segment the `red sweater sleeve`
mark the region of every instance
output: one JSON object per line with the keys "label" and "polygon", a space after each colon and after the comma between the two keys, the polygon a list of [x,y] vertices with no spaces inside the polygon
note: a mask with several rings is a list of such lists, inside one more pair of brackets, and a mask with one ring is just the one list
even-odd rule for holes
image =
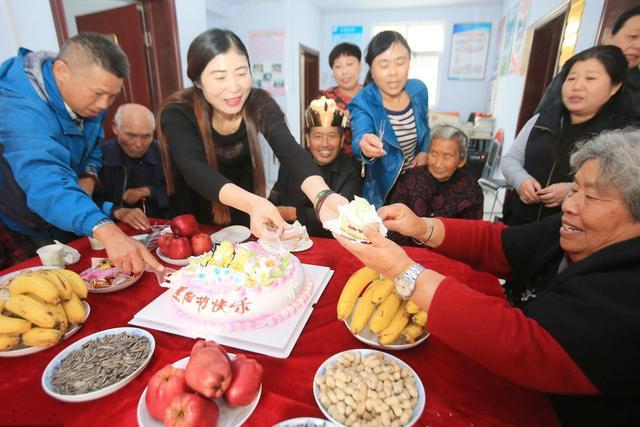
{"label": "red sweater sleeve", "polygon": [[483,365],[493,372],[525,387],[544,392],[566,394],[599,394],[598,390],[578,367],[555,339],[533,319],[526,316],[521,310],[514,308],[503,298],[485,295],[452,278],[445,278],[437,289],[429,309],[427,327],[431,333],[452,347]]}
{"label": "red sweater sleeve", "polygon": [[443,242],[435,251],[448,257],[465,263],[481,271],[486,271],[502,278],[508,277],[511,271],[511,267],[505,256],[501,240],[502,232],[505,227],[502,223],[494,224],[487,221],[444,218],[437,218],[443,222],[445,229],[445,237]]}

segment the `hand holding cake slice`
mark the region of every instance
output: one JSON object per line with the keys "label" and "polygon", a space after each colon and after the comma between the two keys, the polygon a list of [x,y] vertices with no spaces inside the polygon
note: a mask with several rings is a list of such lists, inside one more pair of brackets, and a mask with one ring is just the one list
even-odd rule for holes
{"label": "hand holding cake slice", "polygon": [[376,228],[383,236],[387,236],[387,228],[383,225],[382,220],[376,211],[374,206],[365,199],[354,195],[354,200],[347,205],[338,206],[339,214],[339,229],[347,235],[360,240],[369,241],[363,232],[365,226],[370,225]]}

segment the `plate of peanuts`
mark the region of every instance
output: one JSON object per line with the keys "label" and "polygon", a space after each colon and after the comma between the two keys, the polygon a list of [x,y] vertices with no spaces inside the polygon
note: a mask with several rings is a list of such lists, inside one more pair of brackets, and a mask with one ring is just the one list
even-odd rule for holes
{"label": "plate of peanuts", "polygon": [[364,426],[410,426],[416,423],[425,408],[426,398],[424,387],[418,376],[409,365],[396,357],[382,351],[367,349],[356,349],[346,351],[333,355],[322,364],[316,372],[313,385],[314,399],[325,417],[336,424],[347,426],[357,425]]}

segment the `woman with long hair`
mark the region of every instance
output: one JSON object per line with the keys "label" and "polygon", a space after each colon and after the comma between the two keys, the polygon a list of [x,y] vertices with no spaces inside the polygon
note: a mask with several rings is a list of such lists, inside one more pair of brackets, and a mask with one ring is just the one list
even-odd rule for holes
{"label": "woman with long hair", "polygon": [[266,199],[265,176],[258,134],[262,134],[283,166],[291,170],[291,175],[304,192],[322,211],[322,220],[336,215],[336,204],[346,203],[346,199],[330,192],[319,171],[309,155],[295,140],[288,129],[284,114],[270,95],[264,90],[252,87],[251,66],[246,48],[237,35],[227,30],[211,29],[199,35],[191,44],[188,53],[188,75],[195,86],[177,92],[164,100],[159,111],[159,136],[163,157],[163,167],[170,196],[170,216],[192,212],[201,224],[250,224],[253,233],[260,238],[270,225],[283,229],[287,226],[275,207]]}
{"label": "woman with long hair", "polygon": [[365,178],[362,196],[377,207],[382,206],[389,197],[400,175],[413,167],[427,165],[427,148],[429,139],[428,112],[428,95],[426,85],[418,79],[408,79],[411,51],[406,39],[399,33],[394,31],[383,31],[374,36],[367,47],[366,59],[369,69],[364,88],[356,95],[348,106],[351,115],[352,143],[353,156],[362,161],[362,172]]}

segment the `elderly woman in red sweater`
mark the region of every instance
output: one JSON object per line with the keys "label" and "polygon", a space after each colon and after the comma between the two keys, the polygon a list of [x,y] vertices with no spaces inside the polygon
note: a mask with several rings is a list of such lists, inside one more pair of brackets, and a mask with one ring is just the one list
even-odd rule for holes
{"label": "elderly woman in red sweater", "polygon": [[561,213],[536,223],[515,227],[468,220],[419,218],[403,205],[383,206],[378,212],[388,228],[414,238],[443,254],[471,264],[476,269],[488,271],[507,280],[504,286],[481,287],[474,283],[464,283],[413,262],[401,248],[369,227],[364,230],[372,245],[357,244],[338,236],[339,241],[363,262],[385,276],[395,280],[396,290],[403,298],[410,299],[429,313],[427,327],[433,335],[500,375],[526,387],[548,393],[563,425],[640,425],[640,285],[640,180],[640,130],[603,132],[571,155],[571,167],[576,173],[568,196],[563,203]]}

